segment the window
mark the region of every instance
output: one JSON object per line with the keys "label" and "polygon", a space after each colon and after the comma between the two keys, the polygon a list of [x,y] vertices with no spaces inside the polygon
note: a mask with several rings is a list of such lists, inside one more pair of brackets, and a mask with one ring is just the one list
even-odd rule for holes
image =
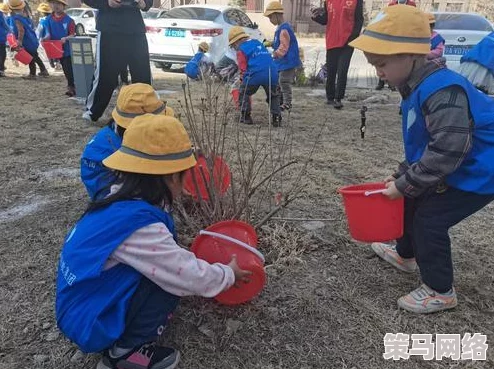
{"label": "window", "polygon": [[441,4],[437,3],[432,3],[431,6],[431,11],[438,11],[439,9],[439,5]]}
{"label": "window", "polygon": [[91,11],[87,11],[84,15],[83,17],[86,18],[94,18],[94,13]]}
{"label": "window", "polygon": [[85,10],[79,9],[68,9],[66,12],[66,14],[72,17],[80,17],[84,11]]}
{"label": "window", "polygon": [[249,17],[243,12],[239,10],[236,10],[237,14],[238,12],[238,17],[240,21],[239,25],[243,27],[247,27],[252,28],[253,24]]}
{"label": "window", "polygon": [[196,7],[185,7],[183,8],[173,8],[168,12],[163,15],[162,18],[183,19],[202,20],[209,21],[213,21],[222,13],[215,9],[202,8]]}
{"label": "window", "polygon": [[464,30],[479,31],[492,32],[493,30],[492,26],[484,17],[473,14],[456,14],[436,13],[436,24],[435,29],[440,30]]}

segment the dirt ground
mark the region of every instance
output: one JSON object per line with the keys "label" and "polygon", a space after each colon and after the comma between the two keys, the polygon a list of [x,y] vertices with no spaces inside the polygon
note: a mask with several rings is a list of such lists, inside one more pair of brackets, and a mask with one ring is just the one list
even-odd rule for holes
{"label": "dirt ground", "polygon": [[[293,136],[293,158],[303,161],[314,142],[318,142],[312,155],[300,197],[277,217],[330,219],[321,223],[270,221],[265,228],[265,236],[261,244],[263,253],[270,254],[270,241],[279,245],[294,243],[303,251],[267,268],[268,282],[262,294],[249,304],[228,308],[202,298],[184,298],[169,329],[167,342],[182,352],[181,369],[286,368],[370,369],[393,368],[494,368],[494,292],[493,205],[489,206],[452,230],[454,266],[459,306],[452,311],[420,317],[397,309],[396,299],[420,285],[419,275],[402,274],[373,255],[368,245],[353,243],[348,233],[338,189],[342,185],[380,180],[391,173],[402,156],[397,93],[385,92],[381,102],[368,105],[366,138],[361,140],[359,131],[362,100],[373,95],[373,91],[351,90],[342,112],[329,108],[320,92],[309,88],[294,88],[294,110],[278,133],[291,128]],[[64,77],[56,76],[34,82],[15,77],[0,79],[0,233],[0,369],[43,368],[94,368],[98,355],[79,355],[75,347],[58,332],[54,318],[54,294],[58,255],[66,232],[82,213],[87,203],[87,197],[79,178],[79,159],[83,146],[102,124],[89,124],[81,119],[82,105],[64,98]],[[420,357],[398,362],[383,360],[385,333],[441,333],[460,334],[477,332],[487,335],[489,346],[486,362],[442,360],[425,361]],[[155,81],[155,89],[175,91],[164,95],[173,108],[182,97],[180,86],[182,75],[159,73]],[[271,132],[266,122],[266,108],[263,95],[260,91],[254,98],[253,117],[263,133]],[[247,135],[257,131],[255,126],[242,129]]]}

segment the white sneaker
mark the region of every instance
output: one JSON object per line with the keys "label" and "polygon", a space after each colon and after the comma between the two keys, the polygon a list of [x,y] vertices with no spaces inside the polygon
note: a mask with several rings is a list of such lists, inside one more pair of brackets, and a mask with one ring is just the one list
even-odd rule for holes
{"label": "white sneaker", "polygon": [[91,123],[93,122],[92,115],[91,117],[91,112],[88,110],[87,110],[82,114],[82,118],[87,121]]}
{"label": "white sneaker", "polygon": [[371,244],[371,247],[376,254],[383,259],[398,269],[407,273],[411,273],[415,272],[417,268],[417,264],[414,258],[410,258],[406,259],[401,257],[396,250],[396,246],[383,243],[376,242]]}
{"label": "white sneaker", "polygon": [[457,297],[454,287],[448,293],[440,293],[433,290],[423,283],[421,286],[410,293],[398,299],[397,303],[400,308],[412,312],[421,314],[432,313],[454,308],[457,306]]}

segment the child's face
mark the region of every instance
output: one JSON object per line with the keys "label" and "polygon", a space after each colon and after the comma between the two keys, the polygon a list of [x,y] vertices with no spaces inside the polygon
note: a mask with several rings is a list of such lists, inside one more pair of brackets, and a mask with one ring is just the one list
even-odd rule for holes
{"label": "child's face", "polygon": [[415,56],[410,54],[386,55],[371,54],[366,52],[365,55],[369,63],[375,67],[377,76],[381,79],[387,82],[392,86],[401,86],[407,81],[413,68]]}
{"label": "child's face", "polygon": [[64,10],[65,6],[62,4],[58,2],[50,2],[50,5],[52,9],[55,13],[60,13],[64,12]]}
{"label": "child's face", "polygon": [[172,194],[173,199],[177,199],[178,198],[182,195],[183,189],[183,183],[184,175],[181,175],[181,173],[175,173],[173,174],[165,177],[165,180],[168,187]]}
{"label": "child's face", "polygon": [[269,21],[274,25],[278,25],[279,24],[278,19],[277,13],[273,13],[268,16]]}

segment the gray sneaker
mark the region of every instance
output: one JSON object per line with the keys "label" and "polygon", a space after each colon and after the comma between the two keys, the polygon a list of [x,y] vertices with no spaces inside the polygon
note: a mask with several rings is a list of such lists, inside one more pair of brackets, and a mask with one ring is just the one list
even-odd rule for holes
{"label": "gray sneaker", "polygon": [[398,254],[396,250],[396,246],[383,243],[376,242],[371,244],[371,247],[376,254],[383,259],[398,269],[407,273],[411,273],[415,272],[417,268],[417,264],[415,258],[411,258],[407,259],[403,258]]}
{"label": "gray sneaker", "polygon": [[440,293],[435,291],[423,283],[421,286],[410,293],[398,299],[397,303],[400,308],[412,312],[420,314],[432,313],[454,308],[457,306],[457,297],[454,287],[448,293]]}

